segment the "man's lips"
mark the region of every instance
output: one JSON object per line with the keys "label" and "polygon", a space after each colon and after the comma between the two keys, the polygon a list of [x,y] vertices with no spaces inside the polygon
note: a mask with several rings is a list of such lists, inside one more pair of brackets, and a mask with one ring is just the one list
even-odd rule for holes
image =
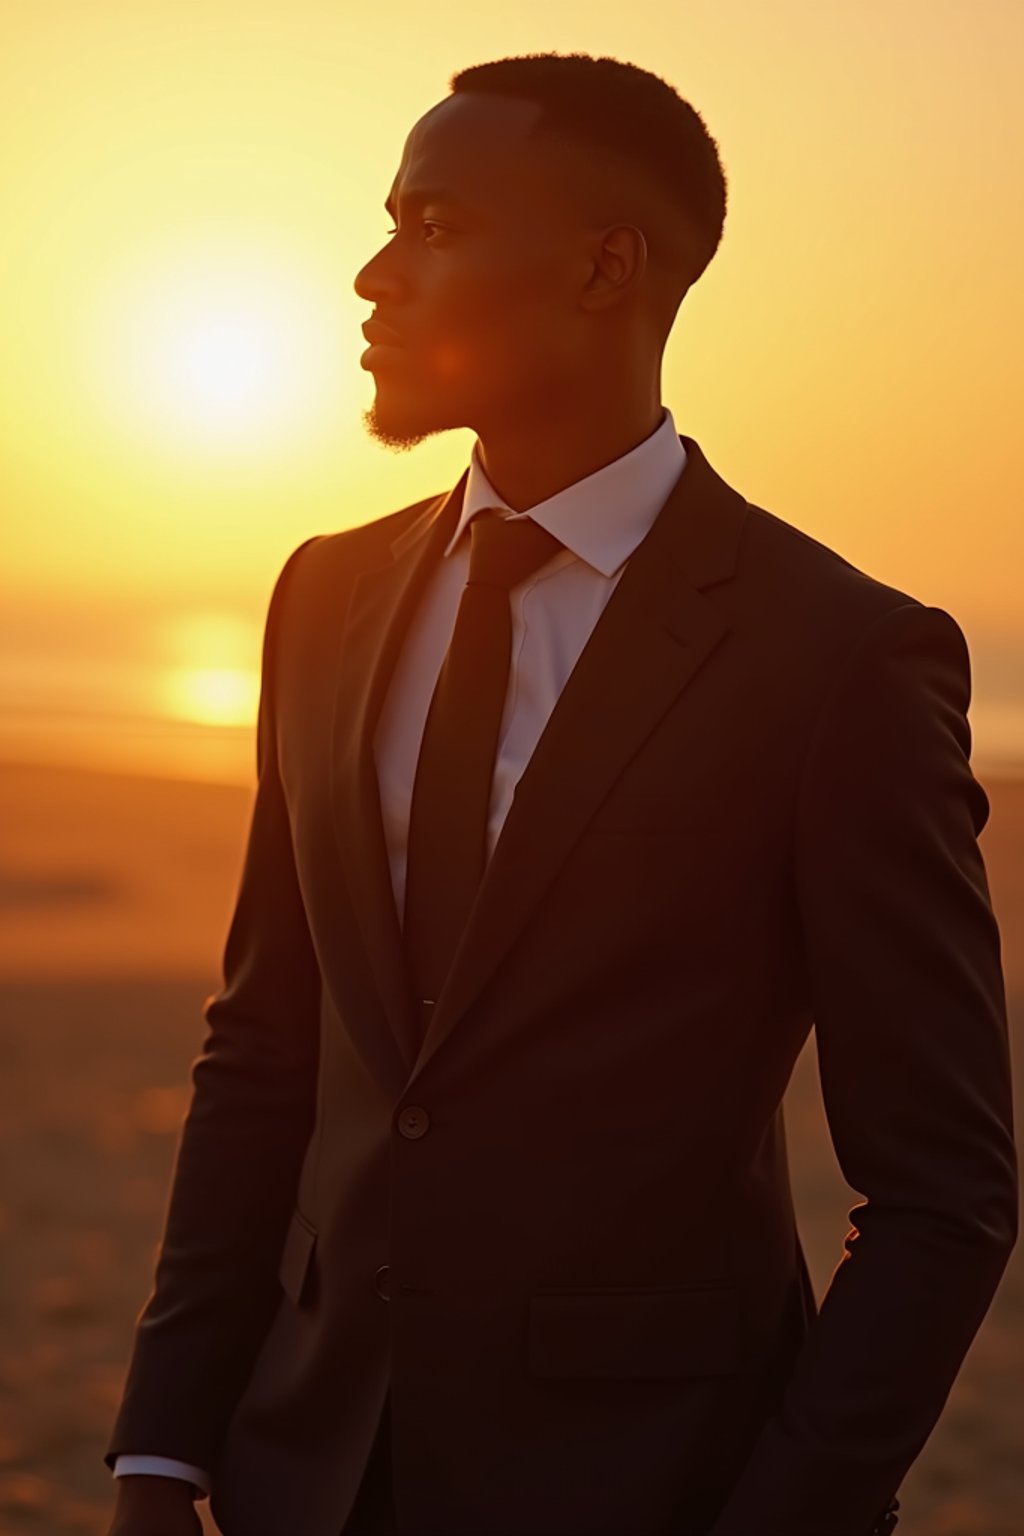
{"label": "man's lips", "polygon": [[393,330],[378,320],[370,319],[362,324],[361,329],[366,340],[372,345],[403,346],[402,338]]}
{"label": "man's lips", "polygon": [[376,319],[370,319],[362,324],[363,335],[370,344],[360,357],[360,365],[365,368],[371,368],[376,364],[404,361],[405,345],[400,335],[382,322]]}

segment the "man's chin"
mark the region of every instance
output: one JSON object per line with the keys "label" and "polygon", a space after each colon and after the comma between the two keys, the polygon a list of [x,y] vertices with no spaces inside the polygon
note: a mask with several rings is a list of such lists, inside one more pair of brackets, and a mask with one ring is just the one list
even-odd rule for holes
{"label": "man's chin", "polygon": [[411,401],[404,402],[383,397],[379,391],[374,403],[363,412],[363,422],[368,435],[383,446],[398,451],[408,450],[439,432],[453,429],[454,425],[435,414],[431,415]]}

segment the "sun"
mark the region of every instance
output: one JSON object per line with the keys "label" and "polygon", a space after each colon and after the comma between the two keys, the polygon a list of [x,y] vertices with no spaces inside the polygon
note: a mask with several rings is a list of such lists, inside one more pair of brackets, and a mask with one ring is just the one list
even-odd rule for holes
{"label": "sun", "polygon": [[163,385],[171,405],[205,425],[217,427],[249,427],[269,422],[279,414],[289,380],[288,331],[265,311],[231,310],[221,300],[221,306],[198,311],[167,338],[161,354]]}
{"label": "sun", "polygon": [[283,432],[300,417],[309,391],[312,354],[308,331],[288,296],[271,288],[237,295],[210,288],[204,293],[185,285],[152,307],[139,337],[142,354],[139,359],[153,411],[188,438],[253,439],[268,432]]}
{"label": "sun", "polygon": [[261,453],[323,427],[324,414],[337,399],[340,361],[336,330],[337,301],[313,272],[268,245],[261,249],[199,247],[182,251],[169,245],[158,261],[142,262],[113,276],[92,314],[89,347],[97,393],[122,432],[131,425],[185,447],[241,447]]}

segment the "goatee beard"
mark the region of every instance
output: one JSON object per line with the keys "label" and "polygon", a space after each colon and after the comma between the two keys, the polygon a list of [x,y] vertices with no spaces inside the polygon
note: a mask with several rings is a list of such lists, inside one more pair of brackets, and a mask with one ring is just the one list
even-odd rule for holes
{"label": "goatee beard", "polygon": [[439,427],[420,429],[411,427],[405,428],[399,425],[388,425],[379,412],[375,400],[372,406],[363,411],[362,416],[364,427],[371,438],[385,447],[398,452],[408,451],[439,431]]}

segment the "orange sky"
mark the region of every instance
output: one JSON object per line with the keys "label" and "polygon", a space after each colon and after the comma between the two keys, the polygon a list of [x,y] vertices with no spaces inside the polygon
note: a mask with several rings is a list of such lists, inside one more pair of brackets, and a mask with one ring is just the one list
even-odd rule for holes
{"label": "orange sky", "polygon": [[507,53],[548,50],[611,53],[660,72],[700,111],[718,142],[729,180],[730,206],[721,250],[682,306],[665,358],[663,401],[731,484],[882,579],[953,612],[966,632],[974,661],[976,762],[1024,766],[1023,476],[1012,427],[1021,416],[1021,300],[1024,8],[1010,0],[837,3],[710,0],[685,5],[528,2],[501,8],[439,3],[428,9],[400,0],[385,8],[259,0],[7,1],[0,12],[0,433],[4,551],[0,575],[0,755],[92,757],[244,779],[250,771],[255,668],[267,595],[283,559],[302,538],[367,520],[451,485],[465,467],[473,434],[450,432],[400,456],[370,443],[360,422],[374,385],[358,363],[369,306],[352,292],[354,274],[385,238],[384,200],[412,122],[444,94],[454,69]]}

